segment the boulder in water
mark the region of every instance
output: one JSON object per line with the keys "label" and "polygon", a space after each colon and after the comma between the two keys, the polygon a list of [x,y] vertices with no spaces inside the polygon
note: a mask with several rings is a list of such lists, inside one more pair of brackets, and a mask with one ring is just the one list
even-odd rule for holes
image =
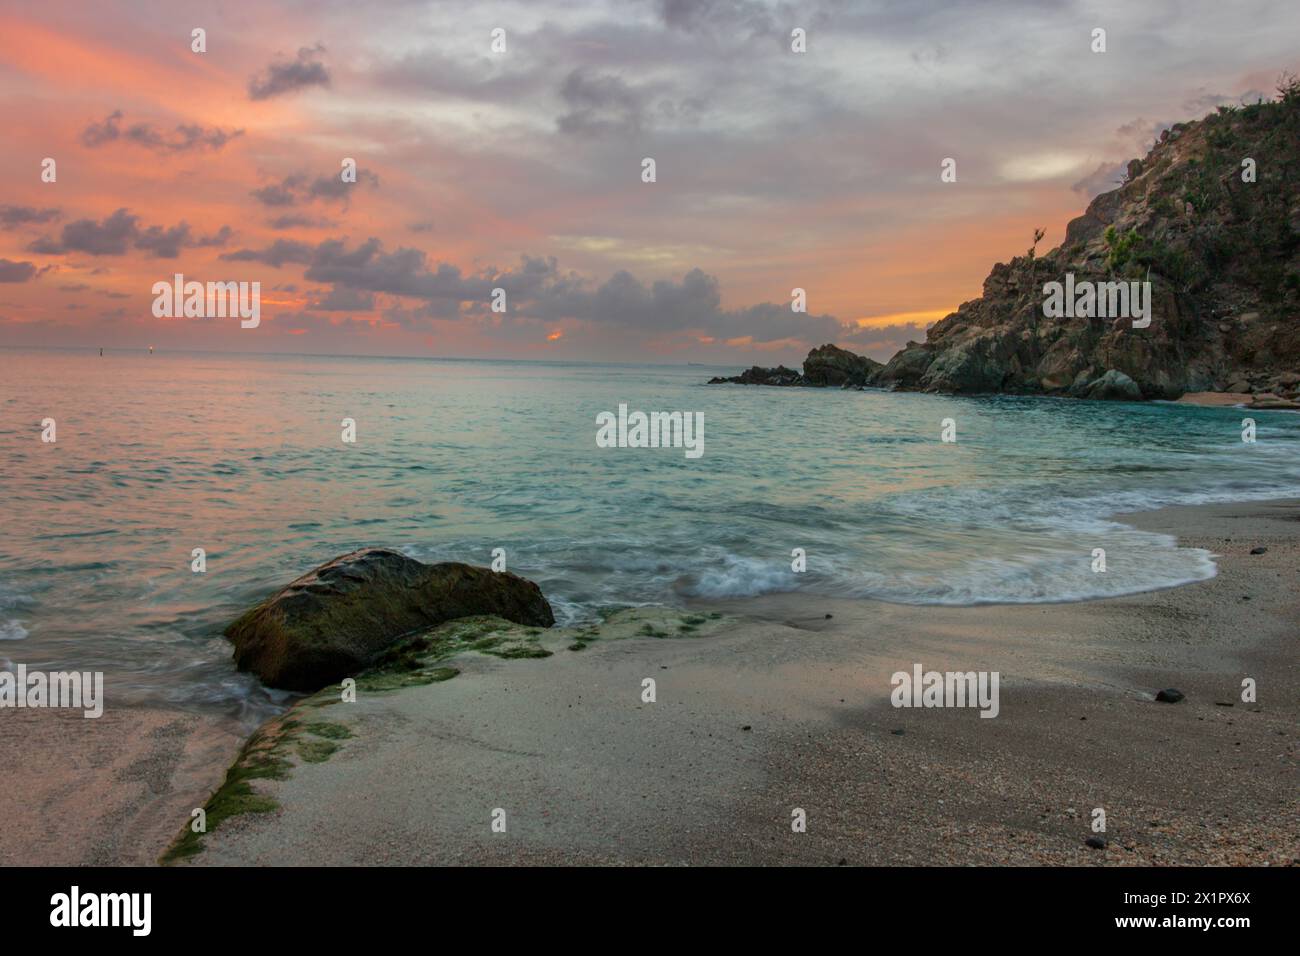
{"label": "boulder in water", "polygon": [[1142,400],[1142,393],[1136,382],[1130,377],[1124,373],[1114,369],[1110,369],[1106,373],[1086,387],[1085,396],[1091,399],[1109,400],[1138,401]]}
{"label": "boulder in water", "polygon": [[811,350],[803,363],[803,375],[807,384],[815,386],[865,387],[883,367],[882,363],[838,347],[831,343]]}
{"label": "boulder in water", "polygon": [[224,631],[235,646],[234,658],[239,669],[251,671],[269,686],[310,693],[362,670],[380,653],[402,636],[457,618],[475,615],[495,615],[520,624],[550,628],[554,623],[553,611],[536,584],[513,574],[451,562],[429,565],[388,549],[368,548],[340,556],[292,582],[241,616]]}

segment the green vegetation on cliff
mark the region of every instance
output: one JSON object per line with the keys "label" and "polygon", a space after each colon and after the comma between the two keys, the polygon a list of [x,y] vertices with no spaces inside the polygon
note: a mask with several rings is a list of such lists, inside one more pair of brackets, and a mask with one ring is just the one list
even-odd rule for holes
{"label": "green vegetation on cliff", "polygon": [[[1275,101],[1221,109],[1198,121],[1177,124],[1165,131],[1145,159],[1130,161],[1123,185],[1094,199],[1083,214],[1068,225],[1062,245],[1041,256],[1031,252],[993,267],[980,298],[966,303],[929,330],[926,342],[909,344],[873,378],[872,384],[944,392],[1025,392],[1097,397],[1175,398],[1187,391],[1232,391],[1261,400],[1298,398],[1300,361],[1300,80],[1285,76]],[[1116,317],[1051,317],[1044,314],[1045,283],[1064,282],[1068,273],[1075,282],[1151,282],[1151,325],[1143,329]],[[1132,392],[1097,387],[1107,379],[1134,385]]]}

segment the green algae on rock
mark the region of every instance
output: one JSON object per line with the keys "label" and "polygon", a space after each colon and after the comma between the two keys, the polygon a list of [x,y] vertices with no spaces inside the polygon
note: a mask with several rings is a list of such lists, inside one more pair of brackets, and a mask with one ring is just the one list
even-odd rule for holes
{"label": "green algae on rock", "polygon": [[309,692],[366,669],[401,637],[453,619],[489,613],[519,624],[548,628],[554,625],[553,611],[536,584],[514,575],[452,562],[429,565],[388,549],[370,548],[340,556],[292,582],[234,621],[224,632],[234,644],[237,667],[254,672],[268,686]]}
{"label": "green algae on rock", "polygon": [[[542,642],[558,649],[583,650],[596,642],[647,636],[668,637],[698,636],[722,623],[722,613],[692,614],[671,609],[649,607],[608,611],[599,622],[575,628],[540,629],[491,615],[464,616],[397,639],[375,657],[372,665],[355,676],[357,694],[397,692],[449,680],[462,672],[447,661],[467,655],[481,654],[507,660],[550,657],[554,652]],[[299,700],[288,712],[266,723],[250,738],[219,788],[205,804],[206,832],[195,833],[188,824],[161,858],[162,864],[178,863],[203,851],[202,838],[228,819],[241,814],[275,812],[280,803],[256,788],[257,781],[286,780],[297,766],[326,762],[361,734],[357,727],[321,717],[322,710],[333,716],[344,700],[340,682],[334,682]]]}

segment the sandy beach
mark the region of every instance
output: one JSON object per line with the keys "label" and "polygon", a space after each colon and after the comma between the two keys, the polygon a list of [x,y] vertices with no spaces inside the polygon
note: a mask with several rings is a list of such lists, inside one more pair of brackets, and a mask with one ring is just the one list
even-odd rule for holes
{"label": "sandy beach", "polygon": [[[345,895],[354,909],[404,910],[416,883],[350,897],[363,867],[729,867],[859,867],[896,923],[959,899],[962,924],[1209,932],[1276,925],[1278,870],[1300,867],[1300,3],[1152,0],[1138,17],[1051,4],[716,0],[515,3],[225,4],[8,4],[0,13],[7,184],[0,220],[0,864],[14,869],[14,930],[93,929],[155,939],[192,939],[199,885],[232,898],[294,866],[289,904],[338,937],[319,901]],[[969,874],[936,867],[998,867],[971,891]]]}
{"label": "sandy beach", "polygon": [[[1288,865],[1300,858],[1295,737],[1300,503],[1276,501],[1166,509],[1123,519],[1217,554],[1220,574],[1206,582],[1123,598],[1071,604],[936,608],[784,595],[694,605],[688,615],[650,609],[621,614],[581,651],[570,651],[571,631],[545,635],[548,658],[511,660],[465,653],[455,679],[392,691],[359,693],[358,701],[319,709],[348,735],[326,759],[298,760],[284,779],[252,783],[279,808],[230,818],[206,837],[192,864],[1037,864]],[[889,704],[890,674],[919,662],[928,670],[997,670],[1001,676],[1000,714],[987,720],[971,709],[897,709]],[[1095,808],[1106,811],[1105,849],[1086,847]],[[1187,695],[1176,704],[1155,702],[1155,691],[1171,686]],[[1242,702],[1241,684],[1256,680],[1257,702]],[[643,679],[656,681],[656,702],[642,702]],[[806,833],[791,832],[795,808],[806,812]],[[491,829],[497,809],[504,810],[505,833]],[[678,632],[682,619],[709,623]]]}
{"label": "sandy beach", "polygon": [[189,713],[145,707],[112,707],[110,699],[101,718],[86,720],[78,710],[5,710],[0,717],[0,758],[4,760],[6,785],[0,791],[0,865],[152,865],[194,807],[201,806],[243,744],[238,723]]}

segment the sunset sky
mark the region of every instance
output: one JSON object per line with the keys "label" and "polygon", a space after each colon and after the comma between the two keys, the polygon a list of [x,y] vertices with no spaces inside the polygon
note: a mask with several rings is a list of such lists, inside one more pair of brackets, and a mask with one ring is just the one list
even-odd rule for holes
{"label": "sunset sky", "polygon": [[[768,3],[750,0],[213,3],[11,2],[0,3],[0,175],[0,344],[635,361],[797,364],[810,347],[829,341],[883,359],[978,292],[992,263],[1026,251],[1036,225],[1047,229],[1044,249],[1058,245],[1068,222],[1168,125],[1242,99],[1271,98],[1281,71],[1300,72],[1300,7],[1294,2],[966,2],[951,10],[927,1]],[[243,330],[236,319],[155,319],[151,285],[178,272],[194,280],[262,282],[262,326]],[[807,289],[808,314],[790,311],[791,288]],[[492,288],[507,290],[507,314],[489,311]],[[943,158],[957,159],[958,182],[939,181]],[[340,181],[343,158],[357,160],[358,183]],[[1090,51],[1093,28],[1107,29],[1107,53]],[[641,182],[642,158],[656,159],[657,183]],[[807,53],[791,52],[793,28],[807,30]],[[43,158],[56,159],[57,182],[41,182]],[[206,53],[191,52],[193,28],[206,29]],[[491,51],[493,29],[505,29],[506,52]]]}

